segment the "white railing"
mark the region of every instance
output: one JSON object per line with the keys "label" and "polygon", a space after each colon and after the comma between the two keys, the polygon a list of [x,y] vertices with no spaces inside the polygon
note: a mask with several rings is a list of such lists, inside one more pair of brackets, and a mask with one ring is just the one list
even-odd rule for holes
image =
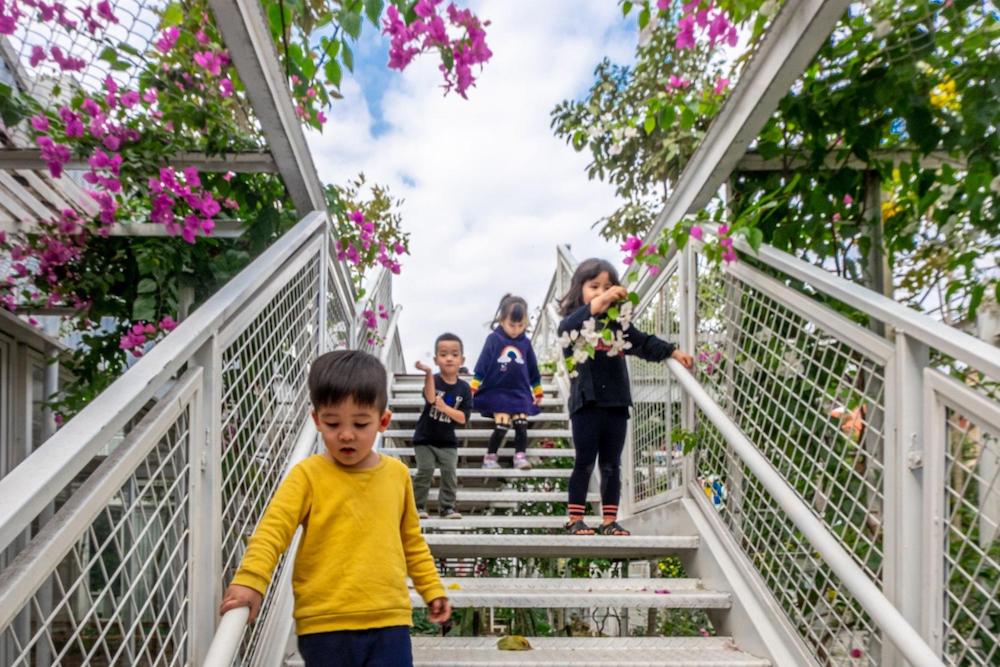
{"label": "white railing", "polygon": [[[1000,657],[1000,411],[993,383],[1000,379],[1000,350],[767,246],[756,255],[744,246],[745,260],[722,268],[709,265],[696,242],[670,259],[662,272],[638,285],[641,301],[634,320],[639,327],[678,342],[698,360],[693,376],[702,400],[694,401],[694,385],[682,388],[663,368],[630,361],[635,403],[623,483],[633,513],[688,495],[697,500],[767,590],[820,664],[896,664],[921,649],[899,622],[901,618],[947,664],[988,665]],[[748,451],[706,411],[706,398],[783,483],[780,495],[747,460]],[[697,436],[696,458],[688,464],[674,452],[669,432],[678,421]],[[798,516],[811,515],[809,531],[790,517],[788,492],[794,495]],[[713,481],[725,491],[711,502],[702,486]],[[539,320],[539,326],[554,326],[555,316]],[[556,275],[569,271],[560,261]],[[816,523],[824,530],[817,544]],[[948,368],[963,380],[946,377]],[[886,615],[888,603],[899,615]]]}
{"label": "white railing", "polygon": [[[316,438],[308,423],[307,367],[318,354],[356,339],[356,308],[342,264],[329,261],[330,228],[325,214],[314,212],[289,231],[0,482],[0,546],[13,560],[0,573],[0,665],[93,664],[202,664],[215,632],[221,591],[241,559],[247,541],[281,477],[293,463],[313,450]],[[241,664],[254,664],[274,648],[274,636],[286,641],[291,622],[288,595],[270,594],[256,624],[233,638]],[[393,329],[386,359],[401,358],[398,337]],[[290,568],[280,567],[275,582],[287,581]],[[390,301],[381,303],[390,312],[397,311]]]}

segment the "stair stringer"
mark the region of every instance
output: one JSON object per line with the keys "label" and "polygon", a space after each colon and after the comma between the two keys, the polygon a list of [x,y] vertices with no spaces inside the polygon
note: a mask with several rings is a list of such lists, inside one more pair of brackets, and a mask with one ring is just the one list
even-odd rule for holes
{"label": "stair stringer", "polygon": [[729,591],[732,596],[732,607],[726,614],[712,616],[719,635],[730,635],[741,650],[770,659],[775,667],[819,667],[813,654],[799,636],[750,563],[723,525],[716,511],[702,494],[694,493],[690,497],[641,511],[621,522],[635,534],[655,535],[696,534],[700,537],[699,549],[683,558],[688,576],[699,578],[708,589]]}

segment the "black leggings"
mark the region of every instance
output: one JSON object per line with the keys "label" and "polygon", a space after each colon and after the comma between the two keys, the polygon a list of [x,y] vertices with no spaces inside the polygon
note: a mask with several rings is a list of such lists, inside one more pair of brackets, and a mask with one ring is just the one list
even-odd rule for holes
{"label": "black leggings", "polygon": [[576,456],[574,467],[569,482],[569,514],[583,514],[582,508],[586,506],[586,495],[595,462],[599,462],[603,514],[615,518],[621,491],[621,457],[627,432],[629,412],[627,407],[604,408],[588,406],[580,409],[571,416],[572,431]]}

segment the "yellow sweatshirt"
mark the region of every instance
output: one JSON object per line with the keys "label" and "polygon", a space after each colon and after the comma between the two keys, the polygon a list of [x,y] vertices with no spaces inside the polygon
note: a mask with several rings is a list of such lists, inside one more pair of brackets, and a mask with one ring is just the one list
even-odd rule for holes
{"label": "yellow sweatshirt", "polygon": [[446,595],[421,530],[408,469],[400,461],[384,456],[374,467],[358,471],[342,467],[322,455],[314,455],[297,464],[277,490],[251,540],[233,582],[265,593],[279,558],[288,547],[298,525],[304,526],[293,570],[294,612],[298,635],[352,629],[367,629],[411,624],[412,614],[406,576],[412,578],[416,590],[426,602]]}

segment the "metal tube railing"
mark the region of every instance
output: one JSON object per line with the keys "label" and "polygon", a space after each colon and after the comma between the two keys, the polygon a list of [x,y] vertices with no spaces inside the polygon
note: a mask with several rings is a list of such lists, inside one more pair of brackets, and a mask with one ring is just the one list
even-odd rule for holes
{"label": "metal tube railing", "polygon": [[943,667],[943,663],[931,648],[870,579],[831,533],[721,408],[687,370],[675,360],[668,360],[668,366],[674,376],[702,412],[719,431],[737,454],[810,543],[824,561],[837,575],[846,587],[872,617],[885,634],[912,665],[919,667]]}

